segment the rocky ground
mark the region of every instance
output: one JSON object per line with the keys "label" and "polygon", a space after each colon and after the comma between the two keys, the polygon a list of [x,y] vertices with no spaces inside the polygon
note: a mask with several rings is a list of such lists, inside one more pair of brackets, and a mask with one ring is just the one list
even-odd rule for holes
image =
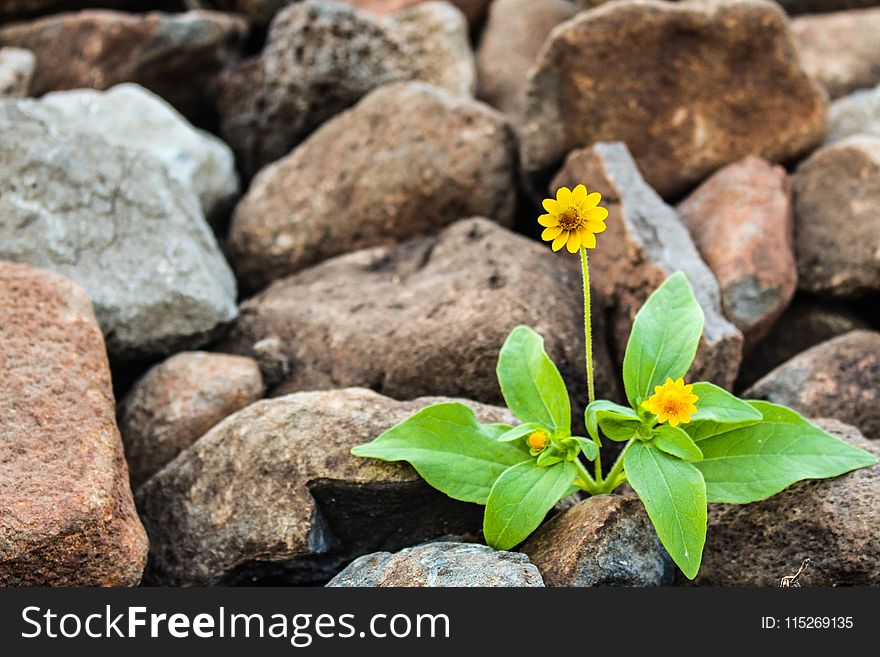
{"label": "rocky ground", "polygon": [[[538,243],[537,203],[550,189],[582,182],[602,193],[611,216],[592,258],[598,395],[619,400],[619,366],[634,314],[649,293],[675,271],[686,271],[707,318],[694,374],[746,395],[789,405],[843,439],[880,452],[880,3],[870,0],[452,0],[273,0],[139,1],[2,0],[0,21],[0,585],[95,585],[326,584],[333,586],[642,586],[684,584],[632,494],[566,500],[515,553],[480,546],[481,507],[453,501],[425,484],[408,465],[353,458],[348,451],[438,398],[462,398],[486,421],[507,420],[493,372],[498,349],[511,328],[524,322],[539,330],[582,410],[582,333],[578,261]],[[761,504],[710,506],[707,548],[698,585],[773,585],[811,557],[803,585],[880,585],[880,465],[827,481],[804,482]]]}

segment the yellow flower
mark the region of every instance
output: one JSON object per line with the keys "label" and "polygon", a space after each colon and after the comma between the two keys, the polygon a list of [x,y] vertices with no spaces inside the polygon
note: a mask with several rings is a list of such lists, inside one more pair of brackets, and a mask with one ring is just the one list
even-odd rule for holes
{"label": "yellow flower", "polygon": [[602,197],[598,192],[588,193],[585,185],[579,184],[572,190],[563,186],[557,190],[556,199],[545,199],[542,204],[547,213],[540,216],[537,221],[545,228],[541,236],[544,241],[552,241],[552,251],[559,251],[565,244],[571,253],[577,253],[581,246],[588,248],[596,248],[596,234],[606,231],[605,220],[608,216],[608,210],[598,205]]}
{"label": "yellow flower", "polygon": [[689,423],[692,415],[698,411],[695,403],[700,398],[693,393],[693,384],[685,385],[682,377],[674,381],[668,377],[664,385],[655,387],[655,393],[640,405],[657,416],[658,422],[662,423],[668,421],[671,426],[675,427],[682,423]]}
{"label": "yellow flower", "polygon": [[546,446],[548,439],[546,433],[539,431],[535,431],[528,436],[527,441],[529,447],[535,451],[541,451]]}

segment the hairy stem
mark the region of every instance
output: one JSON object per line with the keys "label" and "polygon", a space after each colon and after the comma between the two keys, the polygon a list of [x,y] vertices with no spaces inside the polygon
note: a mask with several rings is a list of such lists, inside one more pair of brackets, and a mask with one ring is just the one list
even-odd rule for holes
{"label": "hairy stem", "polygon": [[625,445],[604,481],[599,486],[600,493],[609,493],[625,481],[625,475],[623,471],[624,465],[624,459],[627,451],[635,440],[635,438],[631,438]]}
{"label": "hairy stem", "polygon": [[[580,250],[583,278],[584,312],[585,344],[585,361],[589,403],[595,402],[594,374],[593,367],[591,313],[591,297],[588,260],[586,249],[581,245]],[[594,464],[595,481],[600,490],[603,485],[601,454],[597,454]],[[597,445],[601,451],[601,443],[594,439]]]}

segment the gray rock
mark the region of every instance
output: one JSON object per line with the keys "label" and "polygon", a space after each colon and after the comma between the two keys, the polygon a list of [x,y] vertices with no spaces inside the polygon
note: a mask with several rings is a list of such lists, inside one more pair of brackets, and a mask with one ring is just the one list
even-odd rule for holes
{"label": "gray rock", "polygon": [[851,136],[860,134],[880,137],[880,85],[872,89],[858,91],[838,99],[831,104],[829,112],[829,125],[826,143],[836,142]]}
{"label": "gray rock", "polygon": [[329,582],[328,587],[541,587],[543,583],[540,573],[524,554],[496,550],[484,545],[448,542],[438,542],[404,549],[394,554],[380,552],[359,557]]}
{"label": "gray rock", "polygon": [[234,279],[202,214],[197,196],[170,179],[163,165],[142,153],[110,145],[96,135],[69,130],[62,116],[46,121],[45,108],[37,116],[30,101],[0,101],[0,131],[5,136],[0,144],[0,259],[24,262],[62,273],[82,285],[91,297],[111,355],[122,358],[152,356],[204,343],[224,324],[236,316]]}
{"label": "gray rock", "polygon": [[634,495],[604,495],[592,497],[557,515],[538,529],[520,548],[539,569],[547,586],[581,587],[592,586],[658,586],[672,584],[675,572],[674,564],[660,541],[640,500]]}
{"label": "gray rock", "polygon": [[15,97],[22,98],[28,95],[31,81],[36,65],[36,58],[31,51],[19,48],[0,48],[0,98],[7,97]]}
{"label": "gray rock", "polygon": [[53,108],[62,114],[67,127],[97,134],[112,144],[145,151],[160,161],[168,169],[169,176],[197,193],[207,216],[214,216],[229,208],[239,189],[232,150],[213,135],[195,128],[181,115],[158,96],[138,85],[127,83],[116,86],[105,92],[84,89],[49,93],[38,102]]}
{"label": "gray rock", "polygon": [[[429,397],[402,403],[361,388],[322,392],[307,392],[256,402],[221,422],[144,484],[137,493],[137,502],[150,539],[150,557],[145,578],[156,585],[189,585],[326,581],[345,563],[358,556],[379,550],[393,551],[442,536],[477,533],[482,525],[482,506],[457,502],[427,485],[408,464],[352,457],[350,449],[370,440],[423,407],[445,399]],[[512,421],[507,410],[469,403],[483,422]]]}

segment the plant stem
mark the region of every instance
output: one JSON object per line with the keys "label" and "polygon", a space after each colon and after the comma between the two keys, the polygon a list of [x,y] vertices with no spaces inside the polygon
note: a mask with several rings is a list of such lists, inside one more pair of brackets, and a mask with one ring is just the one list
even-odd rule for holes
{"label": "plant stem", "polygon": [[613,465],[611,470],[608,475],[599,487],[601,493],[610,493],[619,485],[624,481],[620,479],[624,466],[624,458],[628,450],[636,438],[631,438],[626,444]]}
{"label": "plant stem", "polygon": [[579,476],[584,485],[582,488],[591,495],[596,495],[599,491],[599,487],[586,469],[584,465],[578,457],[574,461],[578,469]]}
{"label": "plant stem", "polygon": [[[583,278],[584,312],[586,374],[587,380],[589,404],[595,401],[594,374],[593,369],[592,344],[591,309],[591,297],[588,260],[586,249],[581,245],[580,250]],[[601,454],[599,453],[596,457],[594,465],[595,469],[595,482],[600,489],[603,485]],[[594,439],[597,445],[601,451],[601,443]]]}

